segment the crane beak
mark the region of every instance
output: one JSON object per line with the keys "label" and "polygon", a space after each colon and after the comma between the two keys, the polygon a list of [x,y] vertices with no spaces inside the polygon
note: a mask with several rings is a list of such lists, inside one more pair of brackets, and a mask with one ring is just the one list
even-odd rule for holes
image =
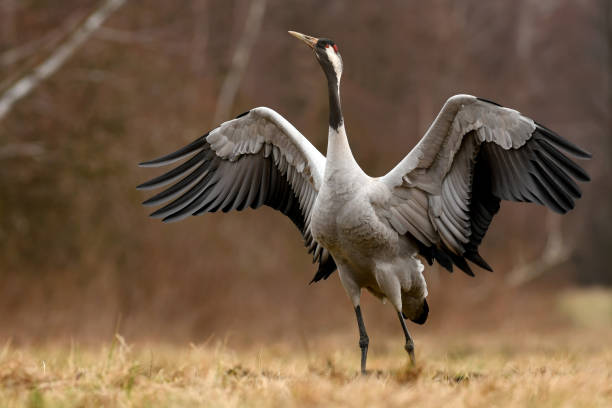
{"label": "crane beak", "polygon": [[318,38],[313,37],[306,35],[293,31],[288,31],[289,34],[301,40],[307,44],[310,47],[314,49],[318,41]]}

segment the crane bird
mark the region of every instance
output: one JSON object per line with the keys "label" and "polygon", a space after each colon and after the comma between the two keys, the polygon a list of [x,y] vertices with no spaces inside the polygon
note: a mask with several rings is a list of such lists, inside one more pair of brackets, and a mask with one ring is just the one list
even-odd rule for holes
{"label": "crane bird", "polygon": [[376,178],[368,176],[356,162],[349,146],[341,108],[339,88],[343,64],[337,44],[330,39],[314,37],[290,31],[291,35],[303,41],[312,49],[327,79],[329,99],[329,124],[327,156],[323,156],[296,128],[278,113],[266,107],[254,108],[221,125],[173,153],[140,164],[145,167],[163,166],[185,159],[179,166],[137,187],[148,189],[174,184],[145,201],[144,205],[166,204],[150,215],[168,222],[207,212],[253,209],[266,205],[286,214],[300,231],[318,267],[311,283],[326,279],[337,269],[341,282],[353,305],[358,324],[361,355],[361,372],[365,373],[369,340],[360,309],[361,289],[366,289],[381,300],[388,299],[397,312],[405,337],[405,348],[414,365],[414,344],[404,319],[423,325],[428,315],[427,288],[419,255],[430,265],[435,261],[452,272],[454,265],[469,275],[474,275],[468,261],[487,270],[493,270],[479,254],[478,248],[502,200],[539,203],[559,213],[567,213],[582,194],[575,181],[590,181],[587,173],[565,155],[588,159],[591,155],[519,112],[471,95],[456,95],[448,99],[420,142],[386,175]]}

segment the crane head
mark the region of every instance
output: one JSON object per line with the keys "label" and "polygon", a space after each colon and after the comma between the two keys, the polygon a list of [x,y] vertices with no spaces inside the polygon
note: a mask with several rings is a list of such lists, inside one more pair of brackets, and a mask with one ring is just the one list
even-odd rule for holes
{"label": "crane head", "polygon": [[342,72],[343,65],[337,44],[332,40],[325,38],[318,38],[310,36],[293,31],[288,31],[289,34],[301,40],[309,46],[314,51],[315,55],[328,79],[335,79],[337,83],[339,83]]}

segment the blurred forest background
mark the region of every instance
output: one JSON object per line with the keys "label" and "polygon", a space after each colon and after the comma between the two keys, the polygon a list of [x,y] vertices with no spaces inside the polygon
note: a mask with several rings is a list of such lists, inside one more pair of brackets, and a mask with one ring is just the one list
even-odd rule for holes
{"label": "blurred forest background", "polygon": [[[150,210],[139,205],[147,197],[134,186],[157,174],[136,164],[177,149],[219,123],[255,106],[269,106],[288,118],[322,153],[326,148],[328,107],[325,80],[310,50],[287,33],[287,29],[335,39],[343,56],[342,100],[349,136],[355,156],[366,172],[377,177],[392,168],[417,142],[449,96],[468,92],[519,110],[593,153],[593,160],[581,163],[593,176],[575,210],[562,217],[535,205],[504,203],[480,250],[496,272],[481,271],[475,278],[430,266],[425,273],[429,284],[430,322],[418,331],[487,330],[520,327],[544,329],[565,324],[567,316],[555,313],[562,294],[575,287],[612,285],[612,191],[610,159],[612,151],[612,1],[608,0],[494,0],[374,1],[186,0],[110,1],[116,9],[77,47],[74,41],[88,17],[109,3],[101,0],[0,0],[0,106],[24,77],[35,82],[30,92],[0,113],[0,338],[22,343],[72,338],[87,341],[109,338],[117,327],[132,340],[197,341],[229,335],[241,342],[266,339],[297,340],[306,335],[356,331],[353,311],[336,275],[326,281],[308,286],[315,269],[292,223],[271,209],[202,216],[169,225],[147,217]],[[392,309],[365,295],[364,310],[370,334],[384,330],[402,337]],[[40,67],[67,44],[76,46],[64,63],[40,82]]]}

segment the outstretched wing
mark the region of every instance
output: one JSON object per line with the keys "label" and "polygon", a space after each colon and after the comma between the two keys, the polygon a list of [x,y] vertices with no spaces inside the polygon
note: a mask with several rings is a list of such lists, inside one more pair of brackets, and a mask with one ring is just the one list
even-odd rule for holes
{"label": "outstretched wing", "polygon": [[309,253],[313,253],[314,262],[320,262],[314,281],[326,278],[337,268],[329,252],[313,239],[310,228],[311,211],[321,185],[326,159],[298,130],[279,114],[269,108],[259,107],[245,113],[225,123],[175,152],[154,160],[142,163],[143,167],[154,167],[166,165],[184,159],[189,158],[168,172],[138,186],[139,189],[152,189],[172,184],[167,188],[145,201],[144,205],[165,205],[152,213],[152,217],[161,218],[165,221],[174,221],[208,212],[242,210],[247,207],[256,208],[266,205],[280,211],[289,217],[302,233]]}
{"label": "outstretched wing", "polygon": [[519,112],[470,95],[456,95],[449,99],[423,138],[407,156],[381,180],[391,188],[392,195],[386,215],[391,225],[401,234],[409,234],[416,239],[421,253],[431,265],[434,259],[451,271],[454,264],[469,274],[473,274],[465,258],[486,269],[492,269],[478,253],[478,248],[502,200],[539,203],[559,213],[564,213],[572,209],[581,192],[575,180],[588,181],[590,176],[564,154],[569,154],[579,158],[591,158],[589,154]]}

